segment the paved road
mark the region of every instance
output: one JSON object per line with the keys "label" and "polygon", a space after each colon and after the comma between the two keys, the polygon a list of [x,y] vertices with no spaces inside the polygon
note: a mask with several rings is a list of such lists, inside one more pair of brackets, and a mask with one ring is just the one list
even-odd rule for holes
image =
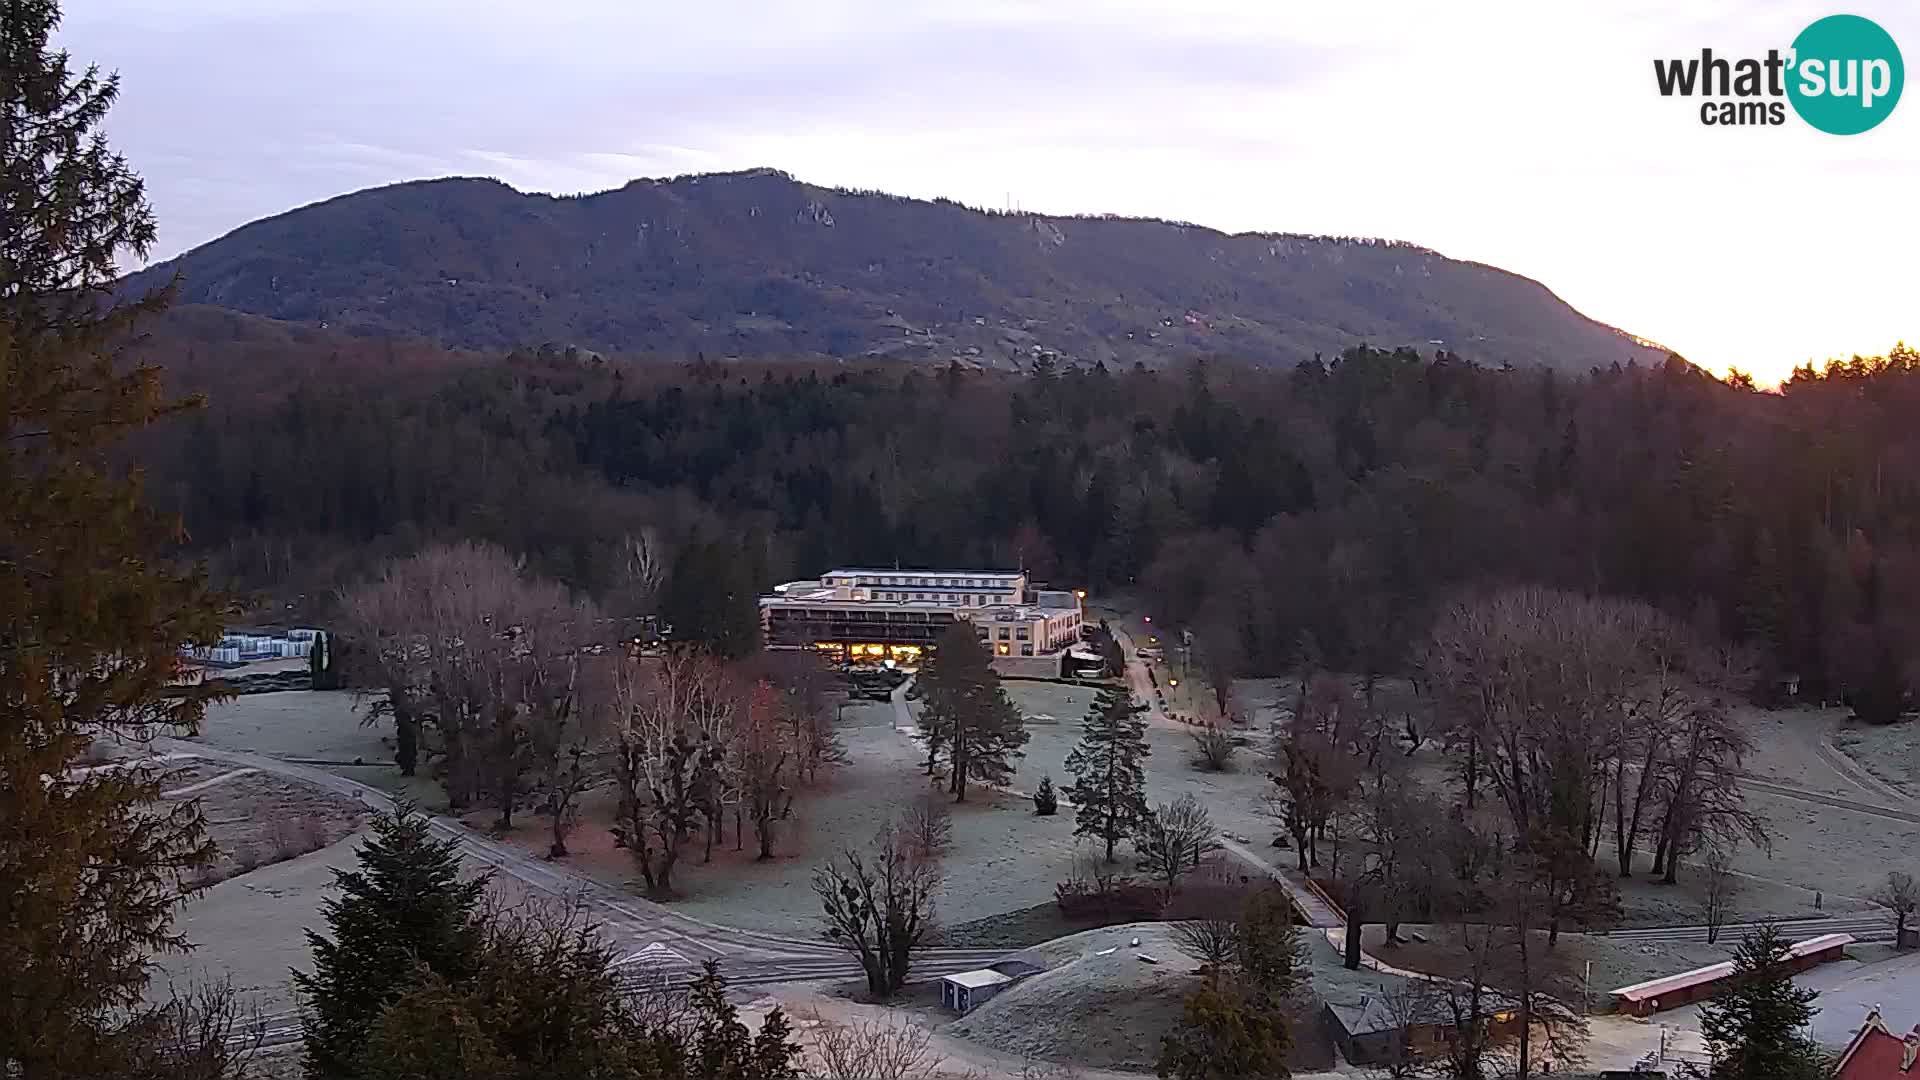
{"label": "paved road", "polygon": [[1786,798],[1844,810],[1906,824],[1920,824],[1920,811],[1876,805],[1784,785],[1748,775],[1741,783],[1747,789]]}
{"label": "paved road", "polygon": [[[1797,940],[1825,934],[1847,933],[1862,941],[1893,941],[1894,921],[1885,913],[1838,915],[1833,917],[1773,922],[1788,939]],[[1662,942],[1706,942],[1708,929],[1703,925],[1640,928],[1594,931],[1594,935],[1629,941]],[[1758,928],[1762,923],[1733,923],[1721,926],[1720,941],[1735,942],[1748,930]]]}

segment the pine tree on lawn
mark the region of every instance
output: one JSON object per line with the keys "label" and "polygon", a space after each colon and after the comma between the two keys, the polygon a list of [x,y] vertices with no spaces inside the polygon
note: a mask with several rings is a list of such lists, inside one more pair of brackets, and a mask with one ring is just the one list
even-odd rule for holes
{"label": "pine tree on lawn", "polygon": [[1093,836],[1105,845],[1105,862],[1114,862],[1116,844],[1132,835],[1149,810],[1144,791],[1144,760],[1151,752],[1145,740],[1146,726],[1141,716],[1146,711],[1124,686],[1102,687],[1091,704],[1083,722],[1081,739],[1066,759],[1065,768],[1075,781],[1062,791],[1076,807],[1076,836]]}
{"label": "pine tree on lawn", "polygon": [[472,973],[484,929],[478,918],[488,879],[461,880],[457,843],[432,839],[429,819],[404,802],[371,823],[375,835],[357,848],[359,869],[334,871],[335,885],[343,895],[327,899],[321,908],[331,936],[306,933],[314,955],[313,973],[294,971],[293,978],[309,1009],[304,1019],[304,1071],[313,1080],[356,1075],[367,1040],[383,1009],[412,988],[426,971],[455,984]]}
{"label": "pine tree on lawn", "polygon": [[1711,1080],[1824,1080],[1829,1069],[1819,1048],[1804,1031],[1817,1009],[1812,1004],[1819,992],[1794,986],[1786,963],[1790,945],[1772,924],[1746,934],[1734,956],[1734,972],[1728,988],[1701,1006],[1701,1029],[1714,1055]]}
{"label": "pine tree on lawn", "polygon": [[1021,714],[1008,697],[991,665],[991,655],[970,621],[958,620],[939,637],[935,654],[920,672],[923,730],[931,729],[944,735],[952,774],[950,788],[957,801],[965,801],[967,780],[973,779],[989,784],[1005,784],[1014,773],[1012,759],[1020,757],[1029,736]]}
{"label": "pine tree on lawn", "polygon": [[122,251],[144,256],[156,233],[141,181],[98,131],[117,95],[118,82],[91,67],[79,71],[49,42],[60,15],[53,0],[0,0],[0,973],[0,1075],[53,1078],[119,1076],[149,1054],[141,1028],[152,953],[182,946],[171,919],[192,875],[212,857],[196,802],[159,802],[160,774],[148,766],[78,772],[96,739],[126,733],[188,734],[198,726],[208,697],[203,689],[162,696],[179,671],[181,646],[216,641],[226,609],[197,573],[172,566],[181,526],[145,506],[138,478],[114,463],[125,435],[193,403],[166,400],[155,367],[124,362],[135,320],[167,305],[168,290],[117,302],[109,293]]}

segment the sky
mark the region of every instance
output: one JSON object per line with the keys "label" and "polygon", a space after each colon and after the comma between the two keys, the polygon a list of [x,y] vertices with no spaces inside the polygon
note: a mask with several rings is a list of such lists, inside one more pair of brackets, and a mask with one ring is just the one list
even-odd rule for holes
{"label": "sky", "polygon": [[108,136],[144,177],[161,226],[154,258],[167,258],[260,217],[364,187],[440,175],[494,176],[524,191],[596,192],[642,177],[772,166],[809,182],[1045,212],[1151,215],[1226,229],[1392,237],[1536,278],[1584,313],[1664,345],[1717,372],[1734,365],[1772,383],[1806,360],[1878,352],[1920,337],[1920,210],[1920,90],[1865,135],[1827,136],[1791,116],[1783,127],[1703,127],[1697,102],[1658,96],[1652,60],[1693,55],[1763,56],[1819,17],[1844,11],[1873,18],[1920,63],[1920,5],[1908,0],[1854,0],[1846,9],[1784,0],[1617,0],[1604,4],[1506,3],[1069,0],[720,0],[669,4],[654,0],[70,0],[57,44],[123,77]]}

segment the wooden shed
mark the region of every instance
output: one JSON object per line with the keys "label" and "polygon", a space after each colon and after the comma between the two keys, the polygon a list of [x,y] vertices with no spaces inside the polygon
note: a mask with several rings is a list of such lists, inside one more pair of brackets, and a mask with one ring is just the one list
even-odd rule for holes
{"label": "wooden shed", "polygon": [[941,980],[942,1004],[947,1009],[963,1014],[990,999],[1015,980],[1013,976],[988,968],[943,976]]}

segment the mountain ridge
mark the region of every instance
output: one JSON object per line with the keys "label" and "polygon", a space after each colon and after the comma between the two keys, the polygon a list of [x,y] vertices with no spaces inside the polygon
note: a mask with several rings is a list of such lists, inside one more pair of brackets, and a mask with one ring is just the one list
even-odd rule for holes
{"label": "mountain ridge", "polygon": [[1112,216],[1011,213],[865,191],[819,187],[764,169],[637,180],[584,196],[523,193],[494,178],[454,177],[411,181],[347,193],[255,221],[128,278],[132,288],[183,275],[182,300],[371,335],[419,336],[454,347],[495,349],[557,340],[620,355],[889,358],[1019,368],[1044,355],[1066,362],[1156,363],[1193,355],[1227,355],[1259,363],[1288,364],[1358,344],[1443,348],[1485,365],[1542,365],[1569,371],[1664,358],[1665,349],[1578,313],[1539,281],[1406,242],[1264,231],[1231,234],[1186,222]]}

